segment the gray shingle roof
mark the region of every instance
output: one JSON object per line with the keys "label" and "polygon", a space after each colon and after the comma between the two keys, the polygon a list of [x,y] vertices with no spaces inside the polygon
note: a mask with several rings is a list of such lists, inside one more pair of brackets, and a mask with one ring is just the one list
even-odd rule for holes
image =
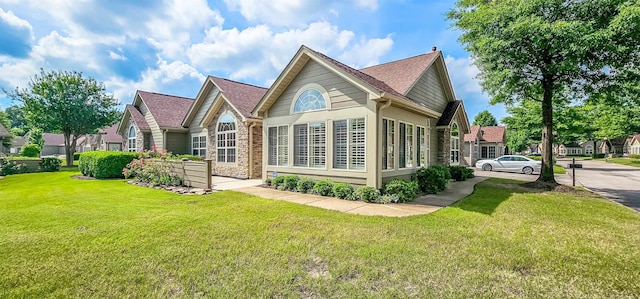
{"label": "gray shingle roof", "polygon": [[251,117],[251,112],[256,106],[267,91],[268,89],[240,82],[218,77],[210,76],[212,80],[221,90],[221,91],[234,107],[236,107],[244,117]]}
{"label": "gray shingle roof", "polygon": [[125,107],[126,110],[129,111],[131,116],[136,124],[140,130],[150,130],[150,128],[145,118],[139,110],[138,108],[128,103]]}
{"label": "gray shingle roof", "polygon": [[412,57],[364,68],[360,70],[365,73],[384,82],[389,86],[398,92],[404,95],[407,95],[411,88],[424,72],[432,63],[437,56],[438,52],[434,51],[434,52],[427,53]]}
{"label": "gray shingle roof", "polygon": [[8,137],[12,136],[8,130],[1,124],[0,125],[0,137]]}
{"label": "gray shingle roof", "polygon": [[448,102],[448,103],[439,120],[438,121],[437,126],[448,126],[451,122],[456,112],[462,101],[460,100],[456,100],[452,102]]}
{"label": "gray shingle roof", "polygon": [[194,100],[194,99],[143,91],[138,91],[139,95],[156,121],[159,127],[164,128],[182,128],[182,122]]}

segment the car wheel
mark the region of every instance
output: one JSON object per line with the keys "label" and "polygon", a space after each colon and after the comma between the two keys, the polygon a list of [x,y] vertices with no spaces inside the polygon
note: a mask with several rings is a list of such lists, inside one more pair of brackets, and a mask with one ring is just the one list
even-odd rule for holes
{"label": "car wheel", "polygon": [[524,167],[523,169],[523,173],[528,174],[526,175],[531,175],[533,172],[533,168],[529,167]]}
{"label": "car wheel", "polygon": [[483,171],[490,171],[492,170],[492,166],[489,164],[485,164],[484,166],[483,164],[483,168],[482,166]]}

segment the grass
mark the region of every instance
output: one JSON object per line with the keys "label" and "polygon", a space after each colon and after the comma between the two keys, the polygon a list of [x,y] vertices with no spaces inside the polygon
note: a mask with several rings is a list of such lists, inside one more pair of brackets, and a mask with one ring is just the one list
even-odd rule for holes
{"label": "grass", "polygon": [[[619,157],[621,158],[610,158],[606,159],[606,162],[613,163],[630,166],[639,167],[640,167],[640,159],[625,158]],[[605,161],[605,159],[597,159],[601,161]]]}
{"label": "grass", "polygon": [[556,174],[566,174],[566,170],[561,166],[556,164],[556,165],[553,166],[554,172]]}
{"label": "grass", "polygon": [[203,196],[182,196],[162,191],[128,185],[122,180],[93,181],[70,179],[78,170],[66,168],[63,172],[14,175],[0,181],[0,298],[35,297],[352,297],[637,297],[640,292],[640,214],[600,198],[526,189],[513,181],[492,179],[477,185],[474,194],[452,206],[428,215],[400,218],[358,216],[280,201],[269,200],[229,191]]}

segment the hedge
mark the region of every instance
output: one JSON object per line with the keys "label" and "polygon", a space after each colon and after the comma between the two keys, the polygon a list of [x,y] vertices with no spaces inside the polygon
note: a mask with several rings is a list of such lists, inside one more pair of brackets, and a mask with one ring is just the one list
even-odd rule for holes
{"label": "hedge", "polygon": [[99,179],[110,178],[123,178],[122,170],[134,159],[138,157],[138,153],[130,152],[97,151],[89,152],[83,153],[80,157],[78,165],[80,170],[84,176],[91,176]]}
{"label": "hedge", "polygon": [[29,157],[40,157],[41,149],[39,145],[35,144],[25,144],[22,149],[21,154],[22,156]]}

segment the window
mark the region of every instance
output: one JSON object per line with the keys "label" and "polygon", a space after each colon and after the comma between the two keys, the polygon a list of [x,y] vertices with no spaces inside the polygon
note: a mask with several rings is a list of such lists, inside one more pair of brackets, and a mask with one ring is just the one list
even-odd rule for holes
{"label": "window", "polygon": [[414,134],[413,129],[413,125],[400,122],[399,129],[400,127],[399,154],[399,168],[408,168],[413,167],[413,145],[414,141],[413,138]]}
{"label": "window", "polygon": [[235,119],[231,113],[227,112],[220,118],[217,129],[217,161],[224,163],[236,163],[236,132]]}
{"label": "window", "polygon": [[310,89],[301,93],[296,100],[293,111],[295,113],[309,111],[319,110],[326,109],[326,102],[324,97],[321,92],[316,89]]}
{"label": "window", "polygon": [[288,126],[284,125],[285,126],[269,127],[268,130],[268,164],[276,166],[288,166]]}
{"label": "window", "polygon": [[486,146],[482,146],[481,149],[481,159],[485,159],[488,158],[488,147]]}
{"label": "window", "polygon": [[430,158],[431,141],[430,137],[431,129],[430,122],[431,124],[431,119],[429,119],[427,120],[426,139],[426,153],[425,166],[429,166]]}
{"label": "window", "polygon": [[319,123],[299,124],[294,126],[294,166],[303,167],[323,168],[326,164],[326,126],[324,122],[317,122]]}
{"label": "window", "polygon": [[590,155],[594,153],[593,146],[591,145],[587,145],[585,148],[585,154]]}
{"label": "window", "polygon": [[458,164],[459,162],[459,152],[460,148],[459,137],[459,131],[457,123],[453,123],[451,128],[450,139],[450,162],[453,164]]}
{"label": "window", "polygon": [[383,119],[382,138],[383,138],[382,143],[383,148],[382,159],[382,169],[394,169],[394,159],[395,125],[395,121],[393,120]]}
{"label": "window", "polygon": [[488,157],[489,159],[493,159],[496,158],[496,148],[495,146],[492,146],[488,147]]}
{"label": "window", "polygon": [[417,144],[416,142],[418,156],[417,165],[418,167],[426,165],[425,150],[426,141],[425,136],[425,128],[423,127],[418,126],[417,129],[418,134],[417,139]]}
{"label": "window", "polygon": [[193,136],[192,139],[192,154],[197,156],[206,157],[206,136]]}
{"label": "window", "polygon": [[134,126],[131,126],[129,130],[128,137],[128,151],[131,152],[135,152],[137,151],[136,142],[136,131]]}
{"label": "window", "polygon": [[365,168],[365,122],[364,118],[357,118],[359,119],[354,119],[334,121],[334,168],[339,169],[350,169],[361,170]]}

